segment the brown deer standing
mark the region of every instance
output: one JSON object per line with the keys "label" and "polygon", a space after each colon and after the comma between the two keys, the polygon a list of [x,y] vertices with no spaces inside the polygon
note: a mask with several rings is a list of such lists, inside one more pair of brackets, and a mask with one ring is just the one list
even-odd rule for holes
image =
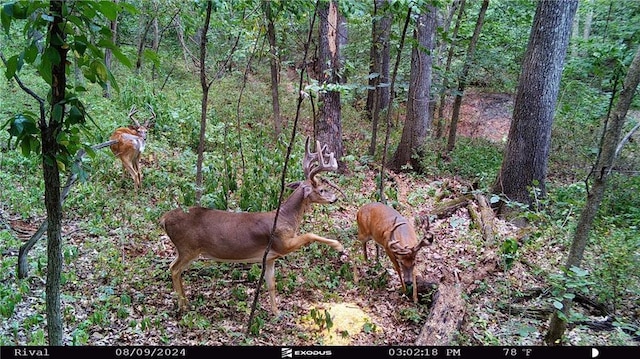
{"label": "brown deer standing", "polygon": [[[416,253],[428,243],[423,239],[419,242],[413,225],[408,221],[396,210],[382,203],[376,202],[363,205],[357,213],[358,239],[362,244],[365,260],[368,260],[366,246],[367,242],[372,239],[383,248],[391,261],[399,277],[404,294],[408,286],[412,286],[413,292],[413,302],[418,303],[415,267]],[[357,269],[354,269],[354,276],[357,282]],[[429,244],[433,240],[432,236],[428,236]],[[429,223],[427,219],[425,228],[428,229]]]}
{"label": "brown deer standing", "polygon": [[136,190],[140,188],[142,179],[142,174],[139,167],[139,159],[141,154],[145,149],[147,133],[152,121],[156,116],[151,107],[149,107],[152,115],[142,126],[133,116],[137,111],[133,105],[129,113],[129,117],[134,124],[124,127],[117,128],[111,136],[110,140],[118,141],[109,146],[114,155],[119,158],[123,166],[123,170],[129,173],[133,179]]}
{"label": "brown deer standing", "polygon": [[[184,292],[181,274],[190,263],[201,255],[220,262],[261,263],[271,236],[276,211],[264,212],[232,212],[196,207],[192,207],[186,212],[179,208],[166,212],[159,222],[177,249],[177,256],[170,266],[171,275],[174,289],[178,296],[178,306],[180,311],[186,310],[188,303]],[[335,171],[338,166],[333,153],[325,154],[326,145],[321,148],[318,141],[315,153],[309,152],[309,140],[307,136],[303,163],[305,180],[289,184],[294,191],[281,205],[271,247],[266,258],[265,277],[273,313],[277,314],[275,279],[274,270],[275,260],[297,250],[302,247],[316,241],[330,246],[337,251],[343,252],[343,245],[338,241],[322,237],[312,233],[297,235],[304,215],[314,203],[324,204],[336,202],[337,197],[328,187],[329,182],[315,177],[321,171]]]}

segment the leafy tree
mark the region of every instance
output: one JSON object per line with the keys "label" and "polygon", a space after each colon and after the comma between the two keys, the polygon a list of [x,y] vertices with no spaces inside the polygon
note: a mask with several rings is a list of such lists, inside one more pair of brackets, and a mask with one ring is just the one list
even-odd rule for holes
{"label": "leafy tree", "polygon": [[[110,2],[60,1],[18,1],[5,4],[0,14],[3,30],[8,36],[12,35],[12,21],[25,21],[24,32],[27,41],[19,54],[4,59],[7,78],[13,78],[21,88],[38,102],[40,111],[39,115],[27,112],[17,114],[8,122],[10,135],[15,137],[25,155],[35,152],[41,154],[45,189],[45,204],[47,215],[47,270],[46,293],[48,339],[50,345],[63,345],[62,320],[60,306],[60,285],[62,262],[62,241],[61,224],[63,215],[60,188],[60,171],[70,168],[75,152],[82,146],[78,130],[85,125],[87,115],[85,108],[78,96],[83,88],[68,86],[66,74],[72,60],[82,71],[86,78],[103,86],[109,81],[113,85],[117,85],[104,63],[104,54],[101,48],[109,48],[116,57],[125,63],[129,63],[112,41],[109,27],[96,25],[104,22],[104,18],[114,21],[122,7]],[[50,89],[49,95],[41,95],[20,81],[19,74],[25,65],[33,66]],[[28,36],[35,31],[47,33],[43,45]],[[71,52],[72,58],[67,57]]]}
{"label": "leafy tree", "polygon": [[[585,205],[580,215],[565,267],[567,269],[580,266],[587,244],[592,225],[604,196],[608,177],[612,170],[617,153],[626,116],[640,81],[640,47],[639,47],[628,70],[617,105],[605,122],[604,134],[598,158],[593,170],[593,185],[588,193]],[[560,343],[566,328],[568,314],[572,300],[572,295],[565,295],[560,310],[555,312],[551,319],[548,332],[545,337],[546,344],[553,345]]]}

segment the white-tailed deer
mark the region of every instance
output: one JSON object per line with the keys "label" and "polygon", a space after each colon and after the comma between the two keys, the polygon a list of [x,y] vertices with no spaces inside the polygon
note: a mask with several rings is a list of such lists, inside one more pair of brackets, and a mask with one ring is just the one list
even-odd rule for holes
{"label": "white-tailed deer", "polygon": [[[266,212],[234,212],[196,207],[192,207],[186,212],[179,208],[166,212],[159,222],[177,249],[177,256],[170,265],[171,275],[174,289],[178,296],[178,306],[180,311],[186,310],[188,303],[184,292],[181,274],[190,263],[201,255],[220,262],[261,263],[270,239],[277,210]],[[297,235],[304,215],[313,203],[325,204],[335,202],[338,197],[327,187],[330,183],[315,177],[321,171],[336,171],[338,165],[333,153],[325,154],[326,144],[322,149],[317,141],[316,152],[309,152],[309,140],[307,136],[303,164],[305,180],[289,184],[294,191],[281,205],[271,247],[266,258],[265,277],[273,313],[279,313],[276,303],[276,294],[274,268],[275,260],[315,241],[329,245],[337,251],[343,252],[344,248],[340,242],[310,233]]]}
{"label": "white-tailed deer", "polygon": [[118,141],[110,146],[110,148],[114,155],[119,158],[123,166],[123,170],[129,173],[133,179],[136,190],[140,188],[142,179],[142,174],[139,167],[139,159],[141,154],[145,149],[147,133],[152,120],[157,116],[149,106],[152,116],[145,121],[142,125],[133,117],[137,111],[133,105],[128,116],[134,124],[124,127],[117,128],[111,136],[110,140]]}
{"label": "white-tailed deer", "polygon": [[[366,246],[367,242],[372,239],[383,248],[391,261],[399,277],[404,294],[408,286],[412,286],[413,292],[413,301],[418,303],[415,267],[416,253],[428,243],[423,239],[418,242],[413,224],[408,221],[396,210],[382,203],[376,202],[363,205],[357,213],[358,239],[362,244],[365,260],[368,260]],[[428,239],[432,243],[433,238],[429,234]],[[354,272],[357,281],[357,267]],[[429,226],[427,218],[426,225],[427,231]]]}

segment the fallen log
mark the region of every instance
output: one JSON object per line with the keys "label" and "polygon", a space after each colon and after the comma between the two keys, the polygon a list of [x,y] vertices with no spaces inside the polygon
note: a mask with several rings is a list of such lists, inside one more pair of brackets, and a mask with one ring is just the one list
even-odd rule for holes
{"label": "fallen log", "polygon": [[462,296],[463,291],[460,283],[441,283],[436,294],[435,294],[432,308],[426,322],[416,340],[414,345],[435,346],[444,346],[449,345],[454,339],[462,324],[465,313],[465,303]]}
{"label": "fallen log", "polygon": [[432,213],[439,218],[443,218],[449,216],[453,212],[460,208],[467,206],[469,202],[473,197],[471,194],[465,194],[448,201],[440,203],[441,204],[436,205]]}
{"label": "fallen log", "polygon": [[472,210],[470,205],[470,214],[472,214],[472,217],[478,226],[486,243],[491,244],[495,243],[495,232],[496,234],[494,218],[495,219],[493,211],[490,206],[485,196],[481,194],[477,193],[474,196],[475,199],[479,208],[479,213],[471,213]]}

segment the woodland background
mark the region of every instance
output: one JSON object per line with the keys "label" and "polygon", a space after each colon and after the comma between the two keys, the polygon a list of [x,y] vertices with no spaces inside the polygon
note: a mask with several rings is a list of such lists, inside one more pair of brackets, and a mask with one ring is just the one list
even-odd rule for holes
{"label": "woodland background", "polygon": [[[459,2],[391,2],[390,65],[398,67],[389,108],[382,111],[375,141],[367,95],[375,74],[370,66],[373,11],[373,1],[339,1],[347,40],[341,49],[341,81],[332,90],[339,92],[343,171],[327,175],[345,194],[336,204],[316,206],[306,217],[302,229],[342,241],[350,254],[347,262],[329,248],[314,244],[276,262],[279,305],[285,316],[276,319],[268,309],[266,292],[260,292],[256,317],[249,319],[261,266],[197,261],[183,276],[193,310],[178,316],[168,268],[175,250],[156,222],[166,210],[195,204],[229,210],[264,211],[276,208],[289,140],[295,138],[285,177],[287,182],[300,180],[305,135],[318,135],[318,100],[324,91],[316,67],[322,37],[314,20],[315,2],[213,1],[204,62],[200,55],[207,2],[166,1],[96,2],[78,16],[78,24],[91,17],[87,32],[73,34],[76,40],[84,35],[86,55],[80,55],[77,40],[67,68],[70,107],[65,135],[57,139],[68,150],[69,160],[58,163],[62,185],[71,174],[79,177],[63,204],[60,291],[63,343],[67,345],[409,345],[424,342],[429,326],[439,324],[433,313],[439,286],[441,299],[447,294],[460,319],[437,345],[541,345],[550,320],[570,288],[574,304],[563,341],[567,345],[638,345],[640,333],[640,217],[638,135],[632,133],[616,160],[580,268],[562,271],[587,193],[587,182],[599,152],[604,124],[640,39],[640,1],[580,0],[562,74],[552,130],[545,194],[532,190],[535,206],[507,203],[518,210],[516,218],[491,217],[493,236],[489,241],[475,216],[480,210],[474,196],[483,195],[493,203],[500,196],[491,191],[502,162],[522,62],[537,2],[518,0],[489,2],[471,62],[466,59],[482,2],[468,0],[460,17]],[[18,5],[11,9],[14,20],[8,24],[8,2],[4,1],[0,42],[6,79],[0,82],[0,312],[0,345],[41,345],[49,343],[46,291],[48,261],[46,238],[35,244],[28,256],[29,275],[17,278],[18,251],[46,220],[42,154],[37,124],[38,103],[18,85],[12,73],[44,100],[51,96],[37,37],[26,24],[37,19],[21,19]],[[409,218],[429,217],[435,241],[419,254],[419,275],[426,288],[418,306],[402,295],[387,257],[364,262],[356,239],[355,214],[360,205],[380,199],[380,179],[385,200]],[[416,164],[380,174],[381,164],[390,158],[400,143],[407,110],[415,20],[432,4],[439,15],[432,60],[431,94],[434,126],[441,121],[445,129],[439,138],[433,130],[413,160]],[[135,105],[143,118],[150,105],[157,114],[142,158],[143,186],[138,192],[108,149],[91,151],[90,146],[106,141],[115,128],[128,124],[127,112]],[[281,127],[278,131],[271,98],[269,17],[276,35]],[[463,98],[456,146],[448,151],[446,134],[456,93]],[[204,142],[200,136],[203,72],[209,85]],[[640,120],[636,95],[622,133],[631,133]],[[111,25],[117,17],[116,41],[109,43]],[[307,94],[297,114],[301,81]],[[354,267],[366,275],[357,285],[353,280]],[[105,61],[104,48],[111,48],[116,61]],[[80,163],[72,161],[79,149],[88,151]],[[461,93],[457,86],[464,70],[466,87]],[[454,283],[457,291],[445,292],[443,283]],[[199,145],[204,152],[202,167],[197,166]],[[459,206],[445,207],[461,197],[467,199]],[[202,186],[195,184],[198,171],[202,171]],[[16,140],[15,123],[24,128]],[[458,33],[452,31],[459,16]],[[451,65],[445,66],[451,49]]]}

